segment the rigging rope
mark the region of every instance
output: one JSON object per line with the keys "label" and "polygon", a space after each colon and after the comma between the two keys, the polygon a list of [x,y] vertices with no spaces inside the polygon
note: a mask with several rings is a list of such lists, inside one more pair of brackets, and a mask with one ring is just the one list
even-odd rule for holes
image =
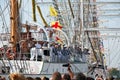
{"label": "rigging rope", "polygon": [[58,1],[56,0],[52,0],[53,2],[54,8],[56,9],[57,13],[58,14],[56,20],[57,18],[57,22],[58,20],[62,25],[63,23],[63,18],[62,20],[63,16],[62,18],[61,13],[58,6]]}
{"label": "rigging rope", "polygon": [[[116,51],[113,52],[114,53],[114,56],[112,56],[112,59],[110,59],[110,64],[109,65],[112,64],[114,62],[114,59],[117,59],[116,62],[118,62],[120,54],[118,54],[120,51],[119,47],[116,48],[115,47],[113,48],[113,46],[111,46],[112,47],[112,49],[109,49],[109,50],[115,49]],[[111,52],[111,53],[109,53],[109,57],[110,57],[110,55],[112,53],[111,51],[108,51]],[[118,43],[120,43],[119,41],[116,45],[118,45]],[[119,49],[118,51],[116,49]],[[109,44],[108,45],[110,47]],[[114,41],[117,42],[117,41]],[[117,57],[118,57],[118,60]],[[115,39],[116,40],[116,39]],[[115,53],[116,52],[116,53]],[[112,60],[112,61],[111,61]]]}
{"label": "rigging rope", "polygon": [[37,5],[37,9],[41,18],[43,22],[45,27],[48,27],[48,25],[42,14],[40,7]]}
{"label": "rigging rope", "polygon": [[[88,31],[86,31],[88,39],[88,40],[90,43],[94,56],[98,64],[98,61],[95,50],[94,49],[93,45],[89,36],[89,35]],[[90,14],[89,15],[90,5],[90,0],[88,6],[87,4],[88,8],[88,13],[87,11],[88,15],[87,18],[87,22],[89,22],[89,18]],[[89,24],[85,25],[88,26],[89,26]],[[87,28],[87,27],[86,26],[86,28]]]}
{"label": "rigging rope", "polygon": [[[7,9],[7,7],[9,6],[9,3],[7,3],[7,5],[5,7],[4,10],[2,10],[2,12],[0,14],[0,16],[3,15],[4,12],[5,12],[6,9]],[[1,5],[0,5],[1,6]],[[1,9],[2,9],[2,8]]]}
{"label": "rigging rope", "polygon": [[70,9],[72,16],[73,20],[74,19],[74,15],[73,11],[70,0],[68,0],[68,2]]}

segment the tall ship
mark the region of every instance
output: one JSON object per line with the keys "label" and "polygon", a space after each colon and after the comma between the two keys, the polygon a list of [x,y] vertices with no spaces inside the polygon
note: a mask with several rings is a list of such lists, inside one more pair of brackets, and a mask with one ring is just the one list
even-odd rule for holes
{"label": "tall ship", "polygon": [[[39,0],[41,1],[35,0],[31,0],[27,3],[26,1],[20,0],[9,0],[5,2],[2,0],[4,3],[0,6],[1,12],[0,14],[3,25],[4,31],[1,35],[1,41],[2,45],[0,49],[0,75],[7,75],[10,73],[16,72],[18,73],[22,73],[29,76],[30,75],[35,77],[36,76],[44,75],[46,76],[50,76],[56,71],[60,72],[62,74],[67,73],[67,67],[69,63],[71,67],[71,68],[74,73],[82,72],[89,76],[95,75],[97,72],[97,70],[101,71],[98,73],[106,77],[107,76],[106,69],[106,65],[104,60],[103,51],[103,44],[99,27],[98,12],[97,10],[100,3],[95,0],[51,0],[47,1]],[[5,16],[6,8],[10,8],[8,10],[10,15],[9,16]],[[7,22],[5,21],[5,17],[9,17],[7,20],[8,21],[10,25],[7,25]],[[25,14],[23,16],[23,13],[27,13]]]}

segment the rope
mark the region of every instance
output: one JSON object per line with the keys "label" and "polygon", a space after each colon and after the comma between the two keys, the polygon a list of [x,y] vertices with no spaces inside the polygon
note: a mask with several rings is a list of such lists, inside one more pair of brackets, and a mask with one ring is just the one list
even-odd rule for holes
{"label": "rope", "polygon": [[74,19],[74,15],[73,11],[70,0],[68,0],[68,2],[70,9],[73,19]]}

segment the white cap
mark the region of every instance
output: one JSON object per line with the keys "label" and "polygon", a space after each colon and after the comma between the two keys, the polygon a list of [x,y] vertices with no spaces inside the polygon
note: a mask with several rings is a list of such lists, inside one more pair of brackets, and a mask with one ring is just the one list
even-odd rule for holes
{"label": "white cap", "polygon": [[89,48],[85,46],[84,48],[87,49]]}
{"label": "white cap", "polygon": [[64,47],[67,47],[67,45],[64,45]]}

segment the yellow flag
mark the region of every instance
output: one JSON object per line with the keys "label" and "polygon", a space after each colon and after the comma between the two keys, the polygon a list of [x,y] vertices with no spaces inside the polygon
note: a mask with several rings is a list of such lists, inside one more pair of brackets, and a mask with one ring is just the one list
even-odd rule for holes
{"label": "yellow flag", "polygon": [[54,7],[50,6],[50,15],[53,16],[57,16],[58,14]]}

